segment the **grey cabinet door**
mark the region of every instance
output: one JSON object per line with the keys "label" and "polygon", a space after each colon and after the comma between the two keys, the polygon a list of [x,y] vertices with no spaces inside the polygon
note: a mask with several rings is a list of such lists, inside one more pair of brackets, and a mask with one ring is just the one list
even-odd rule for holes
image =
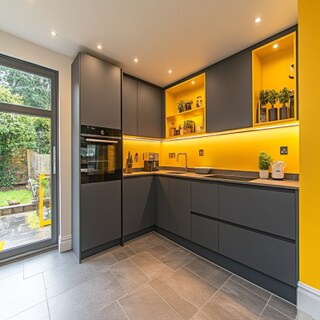
{"label": "grey cabinet door", "polygon": [[171,178],[170,181],[170,212],[171,216],[170,223],[170,231],[186,239],[190,239],[190,181],[187,180]]}
{"label": "grey cabinet door", "polygon": [[124,179],[123,186],[123,230],[125,236],[144,229],[155,225],[155,195],[153,181],[153,176],[147,177],[140,177],[130,178]]}
{"label": "grey cabinet door", "polygon": [[219,250],[221,254],[268,275],[295,287],[297,285],[296,272],[296,248],[294,244],[261,234],[222,223],[219,223]]}
{"label": "grey cabinet door", "polygon": [[219,244],[218,228],[219,222],[204,217],[191,214],[191,241],[203,246],[204,247],[212,250],[218,252],[218,242]]}
{"label": "grey cabinet door", "polygon": [[169,203],[170,199],[170,178],[164,177],[155,177],[156,195],[156,225],[163,229],[168,230],[170,229],[170,207]]}
{"label": "grey cabinet door", "polygon": [[219,214],[219,207],[218,203],[219,199],[219,188],[218,184],[213,183],[199,182],[191,182],[191,212],[192,212],[212,217],[218,218]]}
{"label": "grey cabinet door", "polygon": [[81,224],[81,246],[82,252],[96,247],[117,239],[120,239],[121,235],[121,181],[109,181],[111,182],[106,182],[87,184],[82,184],[80,190]]}
{"label": "grey cabinet door", "polygon": [[296,209],[295,192],[292,190],[288,190],[271,188],[243,186],[220,185],[220,219],[224,220],[277,235],[294,240],[296,237]]}
{"label": "grey cabinet door", "polygon": [[124,75],[123,78],[122,94],[123,96],[122,107],[123,123],[123,133],[129,135],[138,135],[138,81]]}
{"label": "grey cabinet door", "polygon": [[80,82],[81,124],[98,126],[119,129],[121,129],[121,70],[117,67],[92,56],[82,53],[81,52],[80,61],[81,59],[80,75],[81,79]]}
{"label": "grey cabinet door", "polygon": [[213,132],[248,127],[252,127],[252,69],[251,52],[244,53],[235,55],[212,66],[206,73],[206,117],[207,125],[206,123],[207,132]]}
{"label": "grey cabinet door", "polygon": [[156,87],[139,81],[138,84],[138,135],[146,137],[162,137],[162,94],[161,89]]}

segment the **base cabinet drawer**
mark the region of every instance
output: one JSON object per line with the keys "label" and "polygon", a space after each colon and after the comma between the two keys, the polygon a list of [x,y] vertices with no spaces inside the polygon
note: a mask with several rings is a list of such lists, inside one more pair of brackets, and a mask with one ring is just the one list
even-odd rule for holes
{"label": "base cabinet drawer", "polygon": [[290,285],[295,286],[297,285],[296,278],[296,249],[295,244],[258,233],[226,224],[222,223],[219,223],[219,252],[223,255],[259,271]]}
{"label": "base cabinet drawer", "polygon": [[207,218],[192,214],[191,215],[191,241],[192,241],[202,246],[212,250],[218,252],[218,222]]}

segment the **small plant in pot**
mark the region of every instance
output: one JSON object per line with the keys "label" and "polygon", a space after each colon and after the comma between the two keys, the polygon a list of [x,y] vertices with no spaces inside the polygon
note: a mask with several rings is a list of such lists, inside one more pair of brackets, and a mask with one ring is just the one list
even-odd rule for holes
{"label": "small plant in pot", "polygon": [[282,105],[280,109],[280,119],[287,119],[288,117],[288,108],[286,105],[286,103],[288,103],[290,99],[290,92],[288,88],[286,87],[281,90],[280,89],[279,96],[279,101]]}
{"label": "small plant in pot", "polygon": [[265,151],[261,151],[258,158],[259,173],[259,177],[262,179],[268,179],[269,177],[269,168],[271,164],[272,160],[272,159]]}
{"label": "small plant in pot", "polygon": [[185,111],[185,104],[183,100],[180,100],[178,103],[178,110],[181,114],[181,112]]}
{"label": "small plant in pot", "polygon": [[260,116],[259,118],[260,122],[266,122],[266,106],[268,102],[268,90],[263,90],[263,89],[259,92],[260,110]]}
{"label": "small plant in pot", "polygon": [[186,133],[187,134],[193,133],[192,132],[192,130],[193,124],[191,120],[185,120],[184,123],[184,129]]}
{"label": "small plant in pot", "polygon": [[271,105],[271,107],[268,111],[268,115],[269,121],[273,121],[278,120],[278,108],[273,107],[278,100],[278,93],[273,89],[268,91],[268,101]]}

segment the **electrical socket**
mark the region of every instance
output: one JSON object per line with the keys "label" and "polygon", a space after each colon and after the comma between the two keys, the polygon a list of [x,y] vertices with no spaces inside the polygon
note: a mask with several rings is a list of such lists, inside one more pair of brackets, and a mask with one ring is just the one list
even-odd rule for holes
{"label": "electrical socket", "polygon": [[199,156],[204,156],[204,150],[203,149],[199,149]]}
{"label": "electrical socket", "polygon": [[280,155],[288,155],[288,146],[280,146]]}
{"label": "electrical socket", "polygon": [[169,153],[169,158],[175,158],[175,153]]}

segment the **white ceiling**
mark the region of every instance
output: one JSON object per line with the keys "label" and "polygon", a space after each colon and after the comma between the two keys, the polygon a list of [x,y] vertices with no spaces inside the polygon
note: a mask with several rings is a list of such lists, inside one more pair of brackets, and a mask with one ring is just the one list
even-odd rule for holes
{"label": "white ceiling", "polygon": [[[297,23],[297,0],[0,0],[0,30],[4,31],[74,58],[78,50],[93,50],[116,62],[128,73],[160,86],[165,86],[189,74],[201,69]],[[254,24],[255,16],[261,16],[262,20],[261,24]],[[54,38],[50,35],[50,30],[55,30],[59,36]],[[100,52],[96,47],[99,42],[103,48]],[[140,60],[137,64],[132,60],[136,57]],[[172,68],[172,74],[167,73]]]}

